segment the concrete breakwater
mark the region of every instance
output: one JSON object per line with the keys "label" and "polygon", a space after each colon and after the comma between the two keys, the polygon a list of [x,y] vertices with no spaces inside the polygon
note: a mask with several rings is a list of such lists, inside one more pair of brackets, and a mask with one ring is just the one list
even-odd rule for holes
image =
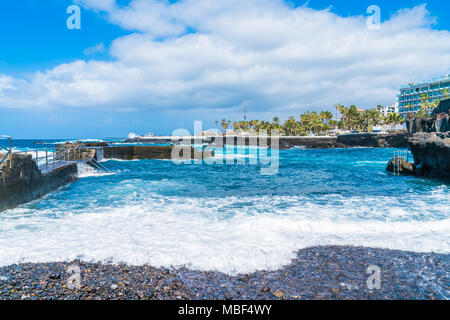
{"label": "concrete breakwater", "polygon": [[176,143],[195,144],[210,143],[217,146],[224,145],[230,145],[263,146],[273,147],[272,142],[276,143],[280,149],[288,149],[296,147],[303,147],[313,149],[346,148],[359,147],[370,147],[374,148],[393,147],[407,147],[408,143],[408,135],[404,132],[390,133],[382,134],[368,133],[346,134],[335,136],[319,136],[315,137],[299,136],[284,136],[276,137],[278,141],[274,140],[273,137],[243,136],[215,136],[193,137],[141,137],[125,140],[124,143]]}
{"label": "concrete breakwater", "polygon": [[19,205],[36,199],[64,185],[77,179],[78,172],[76,163],[71,163],[63,164],[46,173],[41,172],[31,155],[13,154],[12,163],[12,167],[3,167],[0,178],[0,211],[7,209],[13,208]]}
{"label": "concrete breakwater", "polygon": [[180,158],[197,159],[204,159],[212,157],[215,154],[210,150],[205,150],[203,151],[195,149],[190,146],[119,146],[109,146],[103,148],[103,159],[120,159],[124,160],[147,159],[156,159],[169,160],[173,159],[173,154]]}

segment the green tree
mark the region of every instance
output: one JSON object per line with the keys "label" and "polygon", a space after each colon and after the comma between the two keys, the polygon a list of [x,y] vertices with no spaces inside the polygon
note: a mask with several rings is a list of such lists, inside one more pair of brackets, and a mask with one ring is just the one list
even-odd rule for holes
{"label": "green tree", "polygon": [[280,123],[280,119],[276,116],[275,116],[272,121],[272,123],[270,127],[271,133],[272,131],[276,131],[280,134],[283,129],[283,128]]}
{"label": "green tree", "polygon": [[287,136],[294,136],[296,133],[298,129],[298,124],[294,117],[292,115],[289,119],[284,122],[283,128]]}
{"label": "green tree", "polygon": [[320,112],[319,116],[323,123],[327,124],[328,125],[333,118],[333,114],[329,111],[323,111],[321,112]]}
{"label": "green tree", "polygon": [[221,122],[221,126],[224,134],[225,134],[227,129],[231,123],[231,121],[226,121],[228,120],[224,119]]}
{"label": "green tree", "polygon": [[386,123],[389,124],[393,126],[393,130],[395,130],[395,126],[396,128],[397,124],[399,124],[403,123],[405,120],[400,114],[393,112],[395,113],[392,113],[386,117]]}

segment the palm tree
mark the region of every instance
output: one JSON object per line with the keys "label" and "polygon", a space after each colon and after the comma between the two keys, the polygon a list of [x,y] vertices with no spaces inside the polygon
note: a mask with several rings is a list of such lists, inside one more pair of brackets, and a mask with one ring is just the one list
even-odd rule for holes
{"label": "palm tree", "polygon": [[277,116],[275,116],[272,121],[273,121],[273,123],[278,125],[280,120]]}
{"label": "palm tree", "polygon": [[226,121],[228,120],[224,119],[221,122],[221,126],[223,130],[224,135],[225,134],[227,129],[231,123],[231,121]]}
{"label": "palm tree", "polygon": [[383,118],[383,117],[378,107],[377,108],[369,109],[364,112],[363,116],[366,120],[367,125],[366,130],[367,128],[370,132],[371,131],[373,130],[373,126],[376,126],[382,122]]}
{"label": "palm tree", "polygon": [[339,127],[339,121],[335,120],[330,120],[330,121],[329,125],[331,129],[335,129]]}
{"label": "palm tree", "polygon": [[280,119],[276,116],[275,116],[272,121],[273,121],[271,125],[270,126],[270,131],[272,135],[272,131],[278,131],[276,132],[281,133],[282,129],[283,129],[281,125],[280,124]]}
{"label": "palm tree", "polygon": [[323,111],[321,112],[320,112],[319,116],[322,121],[326,124],[329,124],[330,122],[333,118],[333,116],[331,112],[327,111]]}
{"label": "palm tree", "polygon": [[399,124],[403,123],[405,120],[400,114],[393,112],[395,113],[392,113],[386,117],[386,123],[389,124],[393,125],[393,130],[395,130],[395,126],[396,128],[397,124]]}
{"label": "palm tree", "polygon": [[310,133],[313,127],[313,117],[311,112],[308,111],[306,112],[300,116],[300,121],[302,126],[307,133]]}
{"label": "palm tree", "polygon": [[298,127],[298,123],[297,122],[293,116],[292,116],[287,120],[286,120],[283,126],[283,128],[288,136],[292,136],[296,134],[295,133]]}

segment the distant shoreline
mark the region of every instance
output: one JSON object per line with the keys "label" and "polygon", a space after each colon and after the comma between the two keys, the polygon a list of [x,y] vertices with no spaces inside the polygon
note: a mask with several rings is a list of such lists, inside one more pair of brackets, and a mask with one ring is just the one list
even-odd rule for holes
{"label": "distant shoreline", "polygon": [[244,136],[233,135],[213,136],[177,136],[155,137],[137,137],[124,140],[123,143],[174,143],[181,142],[193,144],[200,142],[207,142],[213,144],[218,141],[220,145],[228,144],[258,146],[262,145],[271,147],[272,143],[276,143],[280,149],[289,149],[295,147],[303,147],[315,149],[345,148],[360,147],[385,148],[393,147],[396,148],[406,148],[408,145],[408,134],[405,132],[398,132],[394,133],[364,133],[344,134],[336,136]]}

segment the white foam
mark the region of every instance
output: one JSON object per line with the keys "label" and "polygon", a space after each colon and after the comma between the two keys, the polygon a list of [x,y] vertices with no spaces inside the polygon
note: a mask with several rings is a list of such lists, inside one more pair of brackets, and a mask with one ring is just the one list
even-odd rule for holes
{"label": "white foam", "polygon": [[[134,204],[123,206],[91,207],[79,210],[55,209],[37,210],[22,208],[5,211],[0,218],[0,265],[7,265],[19,262],[48,262],[74,259],[78,258],[89,261],[104,261],[123,262],[135,265],[150,264],[156,266],[186,266],[202,270],[217,270],[232,274],[248,272],[264,269],[273,270],[289,263],[299,249],[319,245],[350,245],[376,247],[422,252],[450,253],[450,219],[431,213],[429,205],[418,199],[410,206],[415,209],[402,208],[396,198],[364,198],[336,199],[340,204],[320,205],[306,201],[300,197],[251,197],[197,198],[151,196],[136,203],[136,193],[128,192],[125,201]],[[125,188],[134,181],[117,185],[112,188]],[[419,211],[428,215],[419,222]],[[246,202],[254,205],[243,208]],[[444,194],[435,194],[440,199]],[[118,190],[110,190],[113,195]]]}
{"label": "white foam", "polygon": [[84,163],[77,163],[78,171],[78,178],[95,177],[103,176],[107,175],[111,175],[114,173],[108,173],[102,172]]}

